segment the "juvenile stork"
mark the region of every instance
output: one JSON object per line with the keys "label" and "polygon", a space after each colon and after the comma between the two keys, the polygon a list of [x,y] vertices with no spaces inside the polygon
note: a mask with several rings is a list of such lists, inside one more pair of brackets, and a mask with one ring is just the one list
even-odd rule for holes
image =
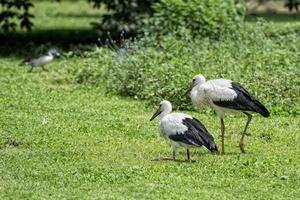
{"label": "juvenile stork", "polygon": [[30,58],[23,61],[22,62],[20,65],[26,64],[24,65],[30,65],[31,67],[29,71],[30,72],[32,71],[34,67],[41,66],[43,70],[47,71],[47,69],[43,66],[49,63],[53,60],[55,56],[59,56],[59,54],[55,49],[50,49],[46,55],[42,55],[37,57]]}
{"label": "juvenile stork", "polygon": [[202,105],[209,105],[213,108],[220,119],[221,125],[222,147],[221,154],[224,155],[224,136],[225,132],[224,117],[225,113],[230,112],[241,112],[245,114],[248,118],[247,122],[244,128],[240,141],[239,146],[242,153],[245,153],[244,137],[246,133],[248,126],[251,121],[252,117],[251,112],[259,113],[264,117],[269,117],[269,111],[251,94],[238,83],[227,79],[218,79],[206,81],[203,75],[199,74],[194,77],[187,92],[191,92],[191,99],[194,105],[198,107]]}
{"label": "juvenile stork", "polygon": [[173,160],[177,159],[176,158],[176,152],[177,148],[182,147],[187,148],[187,159],[190,160],[190,154],[189,149],[193,147],[202,147],[202,146],[206,147],[209,151],[213,152],[217,152],[217,147],[214,141],[213,137],[207,130],[201,122],[194,118],[186,114],[180,113],[172,113],[172,106],[169,101],[163,100],[160,104],[158,109],[153,115],[150,120],[151,121],[158,116],[159,120],[158,127],[160,131],[160,136],[166,139],[170,140],[173,151]]}

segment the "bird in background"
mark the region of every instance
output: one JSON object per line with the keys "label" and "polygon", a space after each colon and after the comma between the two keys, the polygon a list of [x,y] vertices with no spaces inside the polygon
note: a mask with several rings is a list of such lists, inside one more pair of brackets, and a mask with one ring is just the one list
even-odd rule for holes
{"label": "bird in background", "polygon": [[213,152],[217,152],[218,150],[213,137],[207,130],[203,124],[198,120],[189,115],[181,113],[172,113],[172,105],[169,101],[165,100],[160,103],[158,108],[151,118],[150,121],[157,117],[159,121],[158,126],[160,132],[160,136],[170,141],[173,151],[173,158],[161,158],[164,160],[176,160],[176,150],[180,147],[186,148],[187,152],[187,160],[191,161],[190,160],[190,153],[189,149],[195,147],[202,147],[202,146],[206,147],[209,151]]}
{"label": "bird in background", "polygon": [[254,96],[245,89],[238,83],[227,79],[216,79],[207,81],[203,75],[199,74],[194,77],[186,93],[190,92],[192,102],[196,107],[200,107],[203,105],[208,105],[212,107],[215,111],[217,115],[220,119],[221,127],[221,133],[222,147],[221,154],[224,155],[225,154],[224,145],[224,138],[225,130],[224,119],[225,113],[232,112],[241,112],[247,116],[247,121],[242,134],[239,145],[241,152],[245,154],[245,149],[244,138],[252,118],[251,112],[255,112],[260,114],[264,117],[269,117],[270,114],[266,107],[259,102]]}
{"label": "bird in background", "polygon": [[49,63],[52,62],[55,56],[59,56],[60,54],[54,49],[50,49],[47,53],[47,54],[36,57],[29,58],[23,61],[22,62],[20,65],[30,65],[31,67],[29,71],[30,72],[32,71],[34,67],[40,66],[44,71],[48,71],[44,66]]}

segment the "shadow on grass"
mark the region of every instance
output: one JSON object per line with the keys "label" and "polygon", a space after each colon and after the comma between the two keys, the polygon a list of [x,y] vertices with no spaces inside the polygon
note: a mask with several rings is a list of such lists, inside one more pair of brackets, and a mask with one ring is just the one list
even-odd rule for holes
{"label": "shadow on grass", "polygon": [[266,21],[275,22],[300,22],[300,14],[276,13],[249,13],[246,17],[246,21],[256,21],[259,19],[257,18],[262,18],[266,20]]}
{"label": "shadow on grass", "polygon": [[171,158],[153,158],[155,159],[151,159],[151,161],[156,162],[167,162],[182,163],[194,163],[197,161],[195,160],[186,160],[178,159],[174,160]]}
{"label": "shadow on grass", "polygon": [[104,14],[84,13],[85,12],[81,13],[59,13],[61,12],[51,15],[54,17],[71,18],[69,19],[74,18],[93,18],[93,19],[97,18],[101,19],[99,18]]}
{"label": "shadow on grass", "polygon": [[74,48],[74,46],[78,45],[97,44],[99,36],[95,30],[89,29],[83,29],[79,30],[75,29],[51,29],[49,30],[35,30],[31,32],[18,32],[6,34],[0,34],[0,57],[10,57],[8,56],[22,57],[30,55],[36,53],[37,49],[41,49],[44,45],[44,49],[52,47],[59,48],[63,50],[69,50],[70,48]]}

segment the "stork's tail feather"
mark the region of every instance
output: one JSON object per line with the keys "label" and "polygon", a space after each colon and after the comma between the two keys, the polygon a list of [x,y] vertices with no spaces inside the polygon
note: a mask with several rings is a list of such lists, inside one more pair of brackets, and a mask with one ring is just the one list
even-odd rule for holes
{"label": "stork's tail feather", "polygon": [[25,60],[21,62],[21,64],[20,62],[18,66],[22,66],[30,64],[28,62],[28,60]]}
{"label": "stork's tail feather", "polygon": [[218,150],[216,143],[215,144],[213,136],[209,133],[208,132],[204,135],[207,135],[204,137],[202,136],[203,141],[204,139],[204,144],[203,144],[207,149],[213,153],[213,152],[217,152]]}
{"label": "stork's tail feather", "polygon": [[209,144],[207,148],[213,153],[214,152],[218,152],[218,150],[217,146],[214,141],[209,141]]}
{"label": "stork's tail feather", "polygon": [[260,102],[256,100],[255,103],[255,111],[259,113],[264,117],[269,117],[270,115],[270,114],[266,107],[260,103]]}

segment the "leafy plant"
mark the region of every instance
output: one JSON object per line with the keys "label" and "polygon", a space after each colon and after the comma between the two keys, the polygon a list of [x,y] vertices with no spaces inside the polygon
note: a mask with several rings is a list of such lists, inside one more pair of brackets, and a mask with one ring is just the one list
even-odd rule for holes
{"label": "leafy plant", "polygon": [[28,30],[32,30],[31,29],[33,25],[30,19],[34,17],[33,15],[29,13],[29,10],[33,5],[30,0],[4,0],[0,1],[0,6],[2,11],[0,13],[0,27],[1,25],[3,32],[7,32],[10,30],[15,30],[16,26],[17,26],[15,21],[16,19],[20,20],[20,27]]}
{"label": "leafy plant", "polygon": [[164,35],[170,33],[175,33],[180,36],[186,36],[185,30],[187,29],[193,36],[218,37],[225,32],[231,30],[244,19],[245,11],[244,7],[241,3],[230,0],[225,1],[221,0],[194,0],[190,1],[180,0],[160,0],[159,2],[155,3],[153,7],[155,11],[154,16],[150,21],[150,31]]}
{"label": "leafy plant", "polygon": [[157,0],[117,0],[113,1],[109,0],[89,0],[90,2],[94,2],[94,6],[99,8],[102,3],[107,9],[108,13],[103,16],[100,23],[94,23],[95,26],[102,31],[102,34],[106,34],[106,32],[110,31],[114,39],[119,36],[121,32],[125,32],[126,34],[133,35],[142,31],[143,19],[147,18],[152,15],[154,11],[152,7],[153,3],[159,1]]}

